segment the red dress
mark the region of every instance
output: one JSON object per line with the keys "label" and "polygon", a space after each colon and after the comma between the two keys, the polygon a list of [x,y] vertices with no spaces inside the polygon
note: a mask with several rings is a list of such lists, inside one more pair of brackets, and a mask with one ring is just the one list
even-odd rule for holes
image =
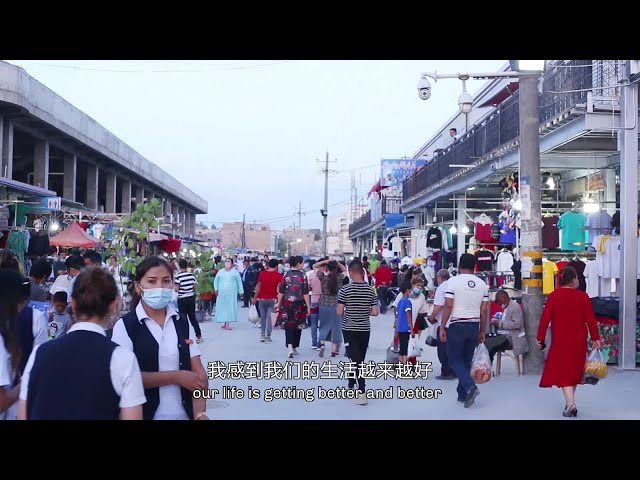
{"label": "red dress", "polygon": [[540,387],[549,387],[553,386],[562,387],[581,384],[583,375],[587,351],[587,328],[593,341],[600,339],[591,301],[585,292],[571,288],[558,288],[549,295],[541,318],[537,337],[538,341],[544,341],[549,324],[551,323],[552,341],[540,383]]}

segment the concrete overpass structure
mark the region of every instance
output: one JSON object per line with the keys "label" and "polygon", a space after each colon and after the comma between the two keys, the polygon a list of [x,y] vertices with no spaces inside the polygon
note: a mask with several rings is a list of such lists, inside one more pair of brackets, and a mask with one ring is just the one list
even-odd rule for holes
{"label": "concrete overpass structure", "polygon": [[0,62],[0,147],[1,155],[0,186],[41,196],[60,196],[68,204],[80,204],[88,210],[109,213],[128,213],[139,203],[152,198],[160,198],[165,222],[179,224],[174,232],[185,237],[193,237],[195,233],[196,214],[205,214],[208,210],[207,202],[160,168],[145,158],[94,120],[32,77],[23,69],[5,62]]}

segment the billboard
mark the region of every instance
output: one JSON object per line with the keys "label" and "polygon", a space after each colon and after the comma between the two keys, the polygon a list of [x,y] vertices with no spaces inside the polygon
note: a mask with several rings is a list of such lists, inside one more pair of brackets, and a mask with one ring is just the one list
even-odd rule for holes
{"label": "billboard", "polygon": [[419,160],[413,159],[383,159],[381,162],[381,178],[380,187],[391,187],[400,185],[404,180],[415,172],[419,168],[425,165],[426,160],[420,159]]}

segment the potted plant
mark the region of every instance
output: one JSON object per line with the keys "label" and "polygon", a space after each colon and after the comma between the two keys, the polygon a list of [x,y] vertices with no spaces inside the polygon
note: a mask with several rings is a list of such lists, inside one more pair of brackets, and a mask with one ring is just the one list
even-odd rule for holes
{"label": "potted plant", "polygon": [[197,278],[196,292],[201,300],[208,301],[213,300],[214,292],[213,274],[212,270],[213,264],[212,252],[208,250],[200,252],[198,257],[202,270],[198,275]]}

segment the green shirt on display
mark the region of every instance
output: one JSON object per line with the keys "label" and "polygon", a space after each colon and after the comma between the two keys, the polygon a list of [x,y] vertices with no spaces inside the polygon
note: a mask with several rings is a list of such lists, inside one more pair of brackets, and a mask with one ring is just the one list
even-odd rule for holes
{"label": "green shirt on display", "polygon": [[588,232],[585,228],[587,218],[583,213],[570,211],[563,214],[558,221],[557,226],[562,232],[561,250],[577,251],[585,249],[588,236]]}

